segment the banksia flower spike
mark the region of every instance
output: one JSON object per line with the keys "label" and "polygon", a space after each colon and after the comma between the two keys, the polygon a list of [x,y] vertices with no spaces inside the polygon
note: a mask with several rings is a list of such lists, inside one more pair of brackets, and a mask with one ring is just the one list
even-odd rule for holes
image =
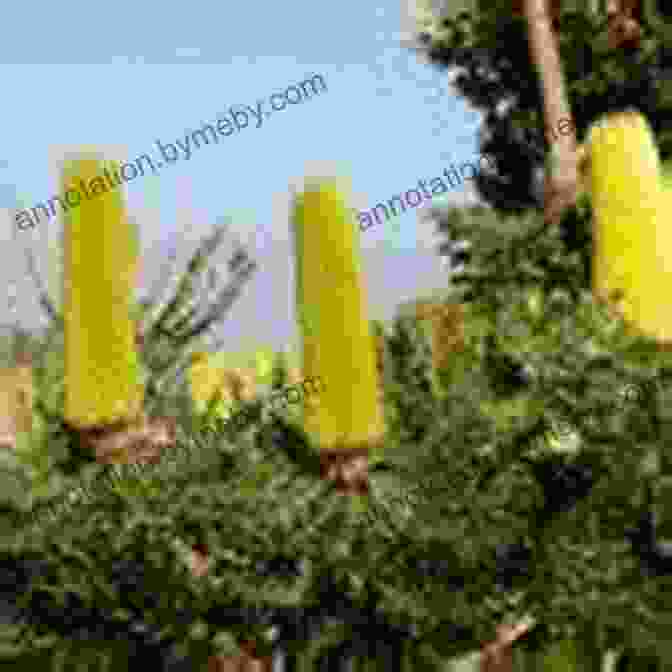
{"label": "banksia flower spike", "polygon": [[190,359],[190,365],[188,371],[188,378],[192,400],[200,411],[204,408],[216,393],[221,383],[221,376],[215,368],[211,366],[209,355],[207,352],[198,351],[191,354]]}
{"label": "banksia flower spike", "polygon": [[604,300],[614,299],[614,292],[621,294],[619,309],[625,320],[641,331],[662,341],[672,340],[672,316],[666,308],[672,288],[672,263],[664,257],[669,253],[665,203],[670,199],[664,188],[660,161],[652,132],[645,118],[636,112],[624,112],[609,115],[593,126],[587,145],[587,157],[590,173],[590,188],[594,218],[593,289]]}
{"label": "banksia flower spike", "polygon": [[210,353],[199,351],[192,353],[188,376],[192,399],[198,413],[206,413],[211,404],[215,403],[217,407],[216,415],[224,414],[231,407],[233,399],[223,367],[214,358]]}
{"label": "banksia flower spike", "polygon": [[102,174],[115,175],[117,167],[114,162],[105,161],[95,155],[83,153],[66,161],[63,173],[64,192],[88,184],[87,199],[81,198],[80,204],[67,210],[64,216],[64,259],[63,292],[65,352],[65,418],[72,426],[83,429],[131,422],[142,414],[143,394],[135,342],[136,328],[131,313],[139,255],[137,234],[126,213],[122,194],[115,188],[109,189]]}
{"label": "banksia flower spike", "polygon": [[270,349],[260,349],[255,351],[254,356],[254,372],[257,385],[270,386],[272,379],[273,364],[275,357],[275,353]]}
{"label": "banksia flower spike", "polygon": [[304,428],[326,456],[334,457],[347,472],[344,456],[348,453],[360,459],[368,454],[368,448],[380,442],[384,433],[383,414],[378,398],[378,376],[374,343],[368,316],[360,264],[358,231],[351,209],[347,207],[342,188],[334,181],[320,181],[307,185],[305,191],[296,197],[293,205],[297,290],[297,307],[303,339],[303,377],[320,379],[323,390],[314,398],[306,397],[304,411]]}

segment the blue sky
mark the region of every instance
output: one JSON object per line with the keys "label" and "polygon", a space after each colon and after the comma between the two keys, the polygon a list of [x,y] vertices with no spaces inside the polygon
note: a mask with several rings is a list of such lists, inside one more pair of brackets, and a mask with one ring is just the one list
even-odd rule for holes
{"label": "blue sky", "polygon": [[[441,173],[454,162],[475,160],[479,117],[451,92],[447,77],[424,63],[399,41],[405,8],[396,0],[248,4],[193,0],[190,5],[119,0],[107,9],[77,1],[66,4],[25,1],[4,8],[6,31],[0,46],[0,70],[6,91],[0,132],[0,206],[7,208],[0,220],[0,281],[16,294],[18,318],[28,326],[38,324],[33,285],[26,279],[21,247],[30,246],[47,276],[60,223],[43,221],[34,231],[15,232],[11,218],[14,192],[30,206],[59,192],[59,164],[65,150],[85,144],[133,159],[144,152],[156,154],[155,141],[172,142],[226,112],[230,106],[252,104],[318,73],[325,79],[328,91],[269,116],[259,128],[249,127],[161,170],[160,175],[132,180],[125,187],[130,210],[140,223],[148,283],[156,274],[171,243],[185,256],[220,217],[231,216],[236,235],[251,248],[260,270],[217,333],[230,339],[227,350],[247,349],[253,342],[282,347],[295,339],[294,296],[288,214],[289,187],[311,171],[324,168],[349,178],[353,192],[353,207],[368,208]],[[389,319],[398,303],[447,286],[447,276],[436,254],[432,228],[418,217],[419,208],[360,234],[372,315]],[[464,193],[454,193],[448,199],[464,203]]]}

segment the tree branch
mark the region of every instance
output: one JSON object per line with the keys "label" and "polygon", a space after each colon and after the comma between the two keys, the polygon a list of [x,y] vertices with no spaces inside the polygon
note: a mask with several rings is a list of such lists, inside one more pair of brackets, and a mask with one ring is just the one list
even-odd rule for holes
{"label": "tree branch", "polygon": [[528,28],[531,61],[536,68],[540,81],[542,91],[545,132],[547,142],[557,160],[549,162],[547,169],[544,210],[546,222],[550,224],[558,222],[564,210],[575,202],[578,190],[578,162],[575,124],[571,122],[571,132],[567,134],[556,134],[559,124],[572,118],[567,96],[556,34],[552,27],[552,21],[547,4],[548,0],[524,0],[524,10]]}
{"label": "tree branch", "polygon": [[32,252],[28,247],[24,247],[28,268],[28,272],[36,286],[39,296],[40,304],[47,315],[53,322],[62,323],[62,318],[54,306],[46,290],[43,285],[41,278],[37,270],[34,257]]}

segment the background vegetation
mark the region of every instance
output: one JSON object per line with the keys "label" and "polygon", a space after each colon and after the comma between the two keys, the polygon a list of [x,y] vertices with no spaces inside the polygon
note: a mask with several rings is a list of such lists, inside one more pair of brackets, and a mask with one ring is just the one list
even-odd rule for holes
{"label": "background vegetation", "polygon": [[[672,355],[654,341],[632,333],[593,297],[590,279],[593,240],[590,202],[582,201],[553,226],[543,224],[541,171],[546,154],[538,84],[529,60],[525,24],[505,2],[488,1],[437,21],[423,40],[436,67],[457,69],[456,87],[484,116],[481,150],[495,156],[499,173],[479,177],[478,188],[487,206],[433,212],[441,255],[449,261],[444,305],[463,304],[463,317],[432,329],[410,309],[371,330],[379,346],[386,433],[383,451],[371,462],[368,506],[355,508],[319,475],[319,457],[296,415],[272,418],[263,407],[254,421],[231,439],[201,433],[210,409],[198,408],[183,374],[194,351],[219,349],[207,340],[208,328],[223,318],[256,266],[241,249],[232,256],[227,280],[204,307],[198,282],[222,236],[220,230],[202,244],[181,276],[175,295],[139,307],[147,413],[176,418],[175,454],[199,456],[164,462],[138,486],[117,488],[93,503],[80,502],[50,523],[31,527],[29,512],[68,492],[81,478],[92,482],[108,469],[83,449],[63,418],[63,329],[57,313],[45,334],[16,334],[4,346],[8,357],[30,350],[34,363],[35,409],[33,432],[2,454],[1,589],[10,613],[1,629],[3,659],[11,669],[122,668],[127,664],[173,668],[204,665],[211,655],[235,652],[240,642],[254,640],[260,653],[282,650],[289,669],[311,670],[356,657],[372,668],[443,670],[447,661],[477,650],[501,622],[531,618],[537,624],[518,646],[519,669],[599,669],[610,651],[622,669],[668,669],[672,561],[663,539],[672,533],[669,377]],[[648,2],[642,44],[633,51],[608,49],[605,13],[568,3],[560,17],[560,47],[580,140],[591,122],[605,111],[634,105],[651,121],[664,159],[672,152],[667,129],[670,115],[669,81],[659,75],[671,65],[669,18]],[[199,578],[188,569],[188,554],[196,546],[209,549],[210,571]],[[278,357],[270,385],[285,385],[291,369]],[[575,437],[548,439],[559,421],[574,427]],[[641,403],[622,403],[622,390],[648,389]]]}

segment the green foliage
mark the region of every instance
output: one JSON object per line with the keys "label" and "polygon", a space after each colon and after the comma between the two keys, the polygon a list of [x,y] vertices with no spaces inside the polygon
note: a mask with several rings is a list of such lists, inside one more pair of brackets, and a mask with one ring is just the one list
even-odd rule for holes
{"label": "green foliage", "polygon": [[[477,176],[477,191],[496,211],[480,207],[433,212],[442,241],[439,252],[455,267],[467,260],[464,273],[453,273],[458,295],[468,302],[468,347],[443,376],[454,383],[448,396],[453,409],[496,429],[496,438],[480,437],[471,452],[488,456],[480,469],[488,478],[472,495],[501,518],[500,533],[484,531],[484,538],[516,542],[521,534],[534,549],[535,580],[525,591],[525,600],[538,601],[539,628],[548,634],[534,645],[538,650],[573,630],[571,618],[580,632],[575,641],[628,652],[623,669],[647,669],[652,659],[667,659],[663,631],[668,614],[652,595],[669,587],[669,578],[646,578],[646,551],[625,541],[627,523],[649,509],[659,512],[658,536],[669,530],[669,356],[647,340],[628,337],[619,322],[593,303],[589,290],[592,249],[590,207],[584,199],[564,216],[561,226],[545,231],[530,211],[543,207],[544,160],[550,150],[545,139],[540,86],[530,58],[525,19],[513,16],[510,2],[456,1],[423,26],[422,49],[434,66],[455,72],[455,89],[484,115],[480,151],[495,156],[497,171]],[[560,53],[579,142],[592,122],[608,111],[635,107],[651,121],[663,160],[672,152],[669,124],[672,101],[669,75],[672,34],[664,3],[645,0],[640,49],[609,49],[605,3],[580,3],[564,0],[560,20]],[[544,494],[554,481],[547,474],[559,469],[558,460],[571,464],[575,474],[590,472],[597,477],[590,494],[565,513],[553,513]],[[457,405],[468,387],[480,404],[470,411]],[[416,459],[416,477],[435,472],[438,466]],[[557,435],[560,426],[575,430],[579,440]],[[522,514],[517,523],[505,522],[503,511]],[[432,489],[428,499],[437,511],[437,496]],[[464,240],[471,241],[471,256],[463,253]],[[650,482],[654,499],[643,496]],[[546,463],[546,487],[539,488]],[[498,485],[499,497],[488,496]],[[474,473],[471,482],[483,483]],[[647,615],[642,627],[639,613]]]}
{"label": "green foliage", "polygon": [[[579,635],[597,623],[606,648],[627,648],[665,657],[670,612],[664,597],[671,578],[645,569],[653,544],[627,533],[649,509],[658,513],[658,537],[670,531],[669,379],[671,355],[644,338],[634,338],[593,299],[585,278],[586,249],[573,249],[566,223],[578,219],[571,212],[559,227],[548,228],[532,218],[514,234],[504,221],[479,228],[467,217],[453,217],[443,230],[452,240],[471,240],[471,255],[454,279],[454,298],[466,297],[465,351],[454,354],[439,397],[429,382],[430,355],[420,327],[409,317],[400,316],[386,333],[386,397],[392,422],[384,454],[388,471],[373,472],[368,514],[358,514],[319,477],[319,461],[300,430],[263,410],[244,429],[229,437],[195,432],[196,423],[181,426],[179,450],[185,456],[151,474],[149,489],[109,492],[57,514],[54,521],[32,526],[17,522],[20,535],[2,543],[4,557],[16,559],[32,550],[53,568],[47,596],[35,584],[25,597],[35,619],[48,603],[58,616],[42,626],[53,640],[44,639],[36,622],[13,633],[17,653],[41,645],[54,652],[92,625],[68,625],[58,600],[81,600],[111,632],[127,632],[129,618],[153,625],[162,647],[173,646],[199,661],[216,650],[224,633],[270,643],[270,625],[289,609],[305,616],[320,605],[342,624],[325,625],[312,643],[305,637],[290,637],[291,654],[308,661],[352,645],[364,656],[372,640],[403,639],[404,654],[425,670],[444,658],[465,654],[490,637],[501,619],[531,615],[548,634],[542,645]],[[190,576],[180,554],[196,543],[207,544],[215,568],[202,580]],[[124,559],[138,563],[144,573],[138,592],[118,589],[112,568]],[[257,563],[282,556],[304,563],[304,575],[260,574]],[[548,441],[549,429],[559,420],[570,424],[581,438],[573,448]],[[254,607],[268,609],[273,617],[230,615]],[[648,397],[622,393],[646,388]]]}
{"label": "green foliage", "polygon": [[[316,474],[308,477],[275,446],[247,438],[234,449],[224,442],[207,444],[218,469],[199,460],[180,473],[156,476],[161,485],[150,496],[122,497],[112,492],[93,503],[81,503],[53,521],[26,530],[2,555],[27,556],[35,548],[51,568],[19,602],[32,610],[34,623],[18,629],[14,643],[17,651],[31,651],[38,643],[53,651],[62,650],[65,640],[83,638],[88,631],[82,620],[91,608],[101,612],[97,625],[109,633],[124,630],[124,623],[135,618],[152,624],[164,640],[186,648],[195,661],[215,652],[222,632],[263,640],[267,636],[268,624],[236,622],[234,605],[282,608],[319,604],[327,575],[348,585],[354,604],[363,601],[374,573],[373,566],[362,562],[367,532],[355,519],[343,498],[338,497]],[[301,558],[305,565],[303,574],[295,577],[261,576],[254,563],[281,555]],[[207,578],[195,579],[186,570],[184,551],[197,543],[207,543],[215,564]],[[132,567],[119,562],[141,562],[143,582],[134,589],[128,583]],[[64,617],[81,602],[82,619]],[[40,638],[42,627],[54,637],[52,642]],[[292,435],[286,433],[282,435],[286,447]],[[250,475],[257,474],[250,488]]]}
{"label": "green foliage", "polygon": [[384,390],[392,436],[398,436],[401,443],[414,444],[422,441],[431,427],[432,419],[436,413],[432,385],[432,362],[431,351],[426,332],[415,316],[400,315],[394,320],[389,334],[385,334]]}
{"label": "green foliage", "polygon": [[276,355],[273,363],[271,387],[272,390],[279,390],[285,387],[289,384],[287,357],[281,352]]}

